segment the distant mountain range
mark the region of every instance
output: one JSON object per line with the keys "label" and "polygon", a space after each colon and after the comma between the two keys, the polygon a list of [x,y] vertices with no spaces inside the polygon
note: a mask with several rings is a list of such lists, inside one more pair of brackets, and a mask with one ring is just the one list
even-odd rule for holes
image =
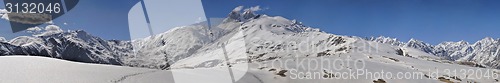
{"label": "distant mountain range", "polygon": [[490,66],[494,68],[500,68],[500,39],[494,39],[490,37],[487,37],[474,43],[470,44],[470,43],[465,41],[451,42],[444,42],[437,45],[432,45],[415,39],[411,39],[407,42],[402,42],[394,38],[385,37],[381,36],[382,37],[372,37],[367,40],[369,40],[381,43],[389,44],[391,45],[403,47],[409,47],[417,49],[427,53],[442,57],[448,60],[455,61],[470,61]]}

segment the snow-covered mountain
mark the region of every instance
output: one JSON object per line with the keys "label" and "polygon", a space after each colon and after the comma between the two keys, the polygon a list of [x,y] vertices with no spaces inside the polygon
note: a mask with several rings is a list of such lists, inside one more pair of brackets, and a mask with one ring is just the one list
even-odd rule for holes
{"label": "snow-covered mountain", "polygon": [[457,59],[460,61],[470,61],[477,62],[481,64],[483,64],[496,68],[500,68],[500,53],[499,55],[500,49],[500,44],[498,39],[496,40],[493,39],[493,38],[487,37],[489,38],[485,38],[471,45],[469,46],[471,47],[465,47],[461,50],[466,50],[464,51],[456,51],[461,53],[466,54],[464,57]]}
{"label": "snow-covered mountain", "polygon": [[[330,76],[335,72],[349,72],[358,66],[352,64],[363,64],[366,71],[413,72],[423,72],[427,73],[436,71],[443,72],[447,69],[486,69],[482,65],[499,68],[498,51],[499,41],[492,38],[486,38],[473,44],[465,42],[447,42],[434,46],[419,40],[413,39],[405,43],[394,38],[384,37],[361,38],[361,37],[337,35],[323,32],[318,29],[308,27],[297,21],[278,16],[272,16],[257,14],[250,10],[241,11],[235,8],[220,24],[210,25],[205,22],[175,28],[169,31],[149,37],[130,41],[106,40],[91,35],[82,30],[65,32],[58,31],[48,34],[18,37],[9,41],[0,42],[0,55],[35,55],[88,63],[96,63],[160,69],[180,70],[185,72],[209,69],[216,69],[217,71],[206,72],[202,73],[219,73],[224,67],[244,69],[240,71],[251,71],[252,75],[250,83],[260,82],[265,83],[277,83],[330,82],[332,81],[316,80],[292,79],[286,77],[292,77],[298,72],[321,72],[320,78],[333,78],[339,76]],[[383,78],[353,79],[337,79],[336,82],[371,82],[375,81],[402,82],[438,82],[444,79],[454,82],[494,82],[499,78],[485,79],[465,79],[476,75],[452,75],[445,73],[438,73],[434,75],[423,75],[417,77],[424,77],[430,79],[405,79]],[[311,63],[302,63],[311,60],[331,61],[340,60],[351,60],[344,63],[317,62],[312,65],[321,66],[321,68],[304,68],[304,66],[311,66]],[[165,71],[150,73],[139,79],[153,78]],[[462,64],[462,61],[470,61],[478,64]],[[122,75],[122,73],[114,73],[115,77]],[[207,76],[205,78],[215,77],[219,75]],[[23,60],[18,58],[9,60]],[[99,68],[106,71],[106,68]],[[144,71],[144,68],[137,71]],[[36,59],[43,61],[45,59]],[[78,69],[71,69],[83,71]]]}
{"label": "snow-covered mountain", "polygon": [[[239,11],[233,11],[228,15],[229,16],[220,23],[222,24],[210,26],[205,22],[200,23],[176,28],[161,34],[146,38],[133,41],[133,45],[136,46],[134,50],[137,50],[136,54],[129,58],[127,58],[126,62],[130,62],[134,65],[145,66],[154,66],[154,68],[164,68],[179,61],[189,60],[185,58],[191,58],[191,56],[197,56],[211,51],[215,49],[219,49],[222,44],[224,43],[228,44],[231,38],[237,35],[241,36],[242,32],[241,31],[247,28],[262,30],[271,31],[276,34],[296,33],[308,31],[319,31],[318,29],[314,29],[310,28],[304,26],[298,22],[289,20],[282,17],[272,17],[265,15],[258,15],[254,13],[247,9],[246,11],[242,13]],[[245,45],[245,43],[238,43],[238,45]],[[247,50],[243,47],[237,49],[242,49]],[[261,34],[257,34],[260,36],[266,36]],[[248,25],[241,25],[243,24],[250,24]],[[245,54],[245,51],[241,52]]]}
{"label": "snow-covered mountain", "polygon": [[464,41],[461,41],[457,42],[444,42],[439,44],[435,46],[435,50],[437,50],[433,52],[438,56],[449,57],[449,59],[454,60],[458,59],[464,56],[472,50],[472,49],[469,48],[469,43]]}
{"label": "snow-covered mountain", "polygon": [[117,65],[122,65],[120,58],[125,55],[129,55],[131,46],[127,41],[108,40],[104,40],[98,37],[93,36],[81,30],[76,30],[78,31],[73,31],[61,33],[57,33],[49,35],[37,36],[21,36],[11,40],[8,42],[2,42],[1,48],[0,50],[2,51],[1,55],[26,55],[43,56],[56,58],[74,61],[90,63],[110,64]]}
{"label": "snow-covered mountain", "polygon": [[[227,47],[227,51],[230,58],[234,57],[241,61],[257,62],[271,60],[282,57],[301,56],[323,56],[344,54],[356,48],[362,48],[355,45],[353,47],[353,42],[366,42],[370,41],[397,46],[393,49],[413,48],[448,60],[457,61],[470,61],[489,66],[495,68],[499,68],[498,55],[498,39],[486,38],[473,44],[462,41],[458,42],[445,42],[435,46],[415,39],[412,39],[407,42],[402,42],[398,39],[386,37],[374,37],[366,39],[352,36],[343,36],[326,33],[314,28],[308,27],[295,20],[291,20],[278,16],[270,16],[258,14],[251,10],[245,10],[243,11],[235,9],[228,14],[228,17],[218,24],[214,25],[209,25],[205,22],[179,27],[166,32],[142,39],[130,41],[106,40],[91,35],[82,30],[66,32],[61,32],[36,36],[23,36],[7,41],[1,42],[0,49],[1,55],[33,55],[50,57],[82,62],[107,64],[164,69],[171,67],[183,68],[184,67],[213,67],[219,65],[225,65],[222,59],[217,59],[225,56],[213,57],[213,55],[224,55],[222,47]],[[208,61],[204,60],[212,59]]]}
{"label": "snow-covered mountain", "polygon": [[368,39],[367,40],[373,41],[375,42],[388,44],[396,46],[400,46],[404,45],[404,43],[400,41],[400,40],[396,38],[392,38],[383,36],[378,36],[380,37],[371,37]]}
{"label": "snow-covered mountain", "polygon": [[381,37],[377,38],[372,38],[369,40],[383,43],[390,44],[396,46],[400,46],[402,45],[408,47],[414,48],[420,50],[424,52],[438,56],[452,61],[468,61],[483,65],[488,66],[495,68],[500,68],[499,56],[500,56],[498,52],[500,51],[499,46],[500,46],[499,41],[499,39],[494,39],[490,37],[487,37],[472,44],[468,42],[464,41],[452,42],[444,42],[434,46],[419,40],[413,39],[412,39],[406,43],[401,43],[398,41],[389,41],[389,42],[386,40],[396,40],[395,38]]}

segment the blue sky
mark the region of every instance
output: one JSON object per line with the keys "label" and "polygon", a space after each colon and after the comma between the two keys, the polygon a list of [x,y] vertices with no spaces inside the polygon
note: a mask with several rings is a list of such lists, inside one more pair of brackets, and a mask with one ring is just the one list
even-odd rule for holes
{"label": "blue sky", "polygon": [[486,37],[500,38],[500,7],[500,1],[496,0],[214,0],[205,0],[203,3],[208,17],[224,17],[235,7],[240,5],[247,6],[258,6],[269,9],[258,12],[260,13],[275,16],[282,16],[291,19],[296,19],[302,22],[308,26],[316,27],[330,33],[344,35],[350,35],[363,37],[376,36],[386,36],[398,38],[404,42],[411,38],[415,38],[433,44],[437,44],[446,41],[456,41],[465,40],[470,42],[474,42]]}
{"label": "blue sky", "polygon": [[[289,19],[296,19],[302,22],[306,25],[318,28],[330,33],[342,35],[348,35],[364,37],[375,36],[386,36],[398,38],[404,41],[414,38],[433,44],[437,44],[444,41],[454,41],[465,40],[470,42],[474,42],[485,37],[489,37],[500,38],[500,7],[500,1],[494,0],[203,0],[203,6],[207,17],[225,17],[233,8],[242,5],[247,7],[256,6],[266,9],[257,13],[275,16],[282,16]],[[71,11],[65,15],[55,20],[55,23],[60,25],[64,29],[68,29],[73,30],[82,29],[94,35],[107,39],[130,40],[128,26],[128,13],[131,7],[138,2],[135,0],[81,0],[79,4]],[[6,36],[27,35],[20,33],[17,34],[5,33],[11,30],[5,21],[0,21],[0,36]],[[62,25],[65,21],[69,25]]]}

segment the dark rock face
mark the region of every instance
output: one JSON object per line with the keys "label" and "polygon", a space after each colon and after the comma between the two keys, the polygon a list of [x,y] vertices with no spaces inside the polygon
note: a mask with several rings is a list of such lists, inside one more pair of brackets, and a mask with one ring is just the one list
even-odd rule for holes
{"label": "dark rock face", "polygon": [[[106,64],[119,65],[123,65],[120,59],[121,56],[126,56],[130,53],[132,46],[130,43],[113,40],[108,41],[97,37],[92,36],[83,31],[79,30],[81,31],[65,32],[48,36],[30,37],[39,41],[30,40],[25,42],[28,44],[23,43],[23,45],[15,45],[10,43],[4,42],[0,42],[0,56],[11,55],[21,55],[40,56],[49,57],[67,60],[79,62],[90,63]],[[22,38],[17,39],[22,41]],[[13,40],[16,41],[16,39]]]}

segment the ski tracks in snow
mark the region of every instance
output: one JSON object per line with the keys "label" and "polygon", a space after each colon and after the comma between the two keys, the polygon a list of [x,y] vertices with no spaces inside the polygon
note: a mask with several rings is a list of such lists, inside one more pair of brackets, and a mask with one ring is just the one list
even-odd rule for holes
{"label": "ski tracks in snow", "polygon": [[110,82],[115,83],[120,83],[128,78],[133,77],[139,75],[151,73],[157,72],[162,70],[153,70],[151,71],[137,73],[126,75],[122,77],[117,80],[113,80]]}

